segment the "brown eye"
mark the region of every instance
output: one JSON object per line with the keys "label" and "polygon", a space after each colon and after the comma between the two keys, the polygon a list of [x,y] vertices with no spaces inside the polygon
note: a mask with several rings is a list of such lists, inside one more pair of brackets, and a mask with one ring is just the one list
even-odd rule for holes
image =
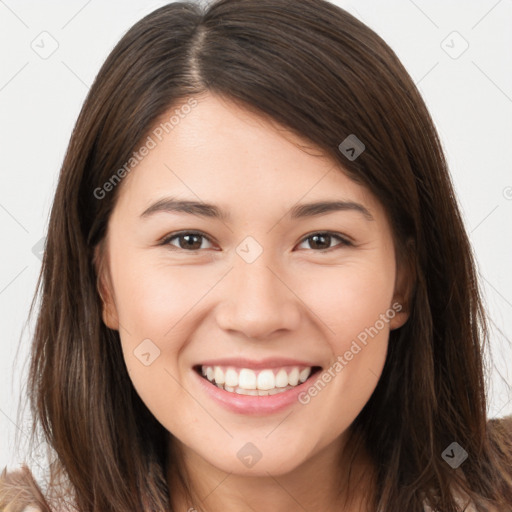
{"label": "brown eye", "polygon": [[327,232],[320,232],[307,236],[309,237],[304,238],[302,243],[309,241],[310,248],[315,249],[319,252],[321,251],[325,251],[332,248],[331,243],[333,240],[337,240],[340,242],[333,247],[340,247],[352,245],[349,241],[342,237],[336,234]]}
{"label": "brown eye", "polygon": [[[209,240],[206,236],[200,233],[192,232],[181,232],[183,233],[174,234],[170,236],[163,240],[162,244],[171,246],[174,248],[183,250],[194,251],[202,249],[203,240]],[[178,245],[170,242],[176,239],[178,240]]]}

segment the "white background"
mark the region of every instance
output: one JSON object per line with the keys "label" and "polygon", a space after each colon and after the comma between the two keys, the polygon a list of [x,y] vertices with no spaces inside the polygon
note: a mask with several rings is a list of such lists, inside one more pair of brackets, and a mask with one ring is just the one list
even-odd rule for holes
{"label": "white background", "polygon": [[[29,339],[34,325],[24,327],[41,264],[33,249],[44,235],[59,170],[73,126],[88,89],[105,58],[127,29],[145,15],[168,2],[162,1],[111,1],[87,0],[50,1],[0,0],[0,223],[2,247],[0,269],[0,466],[16,466],[25,456],[14,452],[13,442],[16,430],[24,438],[26,423],[17,417],[18,400],[25,380]],[[498,374],[512,382],[512,286],[512,98],[512,0],[453,1],[399,0],[380,2],[376,0],[359,0],[353,2],[335,1],[375,30],[395,51],[420,89],[440,134],[478,263],[489,314],[495,325],[492,335],[494,364],[491,378],[489,413],[492,418],[512,413],[512,399]],[[41,58],[31,46],[50,48],[58,43],[56,51],[46,59]],[[465,52],[453,59],[465,43],[470,44]]]}

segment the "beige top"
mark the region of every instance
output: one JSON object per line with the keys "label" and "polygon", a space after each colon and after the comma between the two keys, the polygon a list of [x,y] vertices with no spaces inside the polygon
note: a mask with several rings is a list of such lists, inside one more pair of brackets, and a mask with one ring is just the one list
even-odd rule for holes
{"label": "beige top", "polygon": [[[465,500],[459,495],[455,495],[455,500],[459,506],[463,506],[467,507],[462,509],[466,512],[477,512],[477,511],[473,503],[470,503],[469,500]],[[39,507],[31,506],[26,506],[22,512],[41,512],[41,509]],[[425,504],[424,507],[424,512],[433,512],[433,509],[429,506]],[[488,510],[491,512],[498,512],[494,507]]]}
{"label": "beige top", "polygon": [[[478,512],[474,503],[465,492],[461,490],[458,492],[453,490],[454,499],[459,507],[465,512]],[[486,510],[489,512],[500,512],[497,508],[489,504],[487,504]],[[432,508],[426,504],[424,506],[424,512],[433,512]]]}
{"label": "beige top", "polygon": [[[466,508],[463,508],[464,512],[477,512],[477,510],[473,504],[466,501],[459,497],[455,497],[456,502],[460,506],[465,505]],[[38,507],[32,506],[28,506],[23,509],[23,512],[41,512],[41,509]],[[425,504],[424,509],[425,512],[433,512],[432,508]],[[489,512],[499,512],[494,508],[489,508]]]}
{"label": "beige top", "polygon": [[[455,497],[456,502],[459,506],[464,505],[467,507],[463,509],[466,512],[478,512],[472,503],[467,503],[459,497]],[[41,512],[41,508],[32,506],[28,506],[23,509],[23,512]],[[433,512],[432,508],[425,504],[424,509],[425,512]],[[495,509],[489,509],[492,510],[497,510]]]}
{"label": "beige top", "polygon": [[[477,512],[477,510],[474,505],[470,500],[465,500],[459,495],[454,495],[454,498],[456,502],[459,507],[463,507],[460,509],[465,511],[463,512]],[[425,504],[424,507],[424,512],[433,512],[433,510],[429,505]],[[489,512],[499,512],[495,509],[489,509]]]}
{"label": "beige top", "polygon": [[[477,512],[475,505],[463,491],[458,492],[454,491],[454,498],[457,504],[466,512]],[[39,507],[32,505],[27,505],[21,512],[41,512],[41,509]],[[424,503],[424,512],[433,512],[433,509],[428,505]],[[32,496],[29,489],[26,494],[26,502],[31,501],[30,497]],[[500,512],[494,507],[488,506],[488,512]],[[19,473],[15,476],[19,479]]]}

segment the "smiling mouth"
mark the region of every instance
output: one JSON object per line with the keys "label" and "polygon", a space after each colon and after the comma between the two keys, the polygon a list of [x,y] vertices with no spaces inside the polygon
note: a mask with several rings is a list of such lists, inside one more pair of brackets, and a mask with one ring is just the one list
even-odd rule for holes
{"label": "smiling mouth", "polygon": [[298,386],[310,379],[321,370],[321,366],[287,366],[279,368],[272,368],[256,370],[245,368],[240,368],[229,366],[208,366],[196,365],[193,369],[203,378],[212,384],[225,391],[241,395],[260,396],[267,396],[285,392]]}

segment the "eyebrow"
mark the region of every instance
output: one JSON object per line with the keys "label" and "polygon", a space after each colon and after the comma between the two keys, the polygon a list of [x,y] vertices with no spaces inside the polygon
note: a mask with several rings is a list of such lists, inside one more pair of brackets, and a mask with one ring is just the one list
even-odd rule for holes
{"label": "eyebrow", "polygon": [[[188,200],[180,200],[171,197],[161,199],[150,206],[139,216],[142,218],[147,218],[159,212],[174,213],[183,213],[203,217],[218,219],[224,221],[229,221],[230,217],[229,213],[215,205],[203,202]],[[374,218],[365,206],[355,202],[339,200],[331,201],[325,201],[300,204],[293,206],[290,211],[290,217],[293,219],[320,216],[333,212],[340,211],[353,211],[361,213],[368,221],[373,221]]]}

